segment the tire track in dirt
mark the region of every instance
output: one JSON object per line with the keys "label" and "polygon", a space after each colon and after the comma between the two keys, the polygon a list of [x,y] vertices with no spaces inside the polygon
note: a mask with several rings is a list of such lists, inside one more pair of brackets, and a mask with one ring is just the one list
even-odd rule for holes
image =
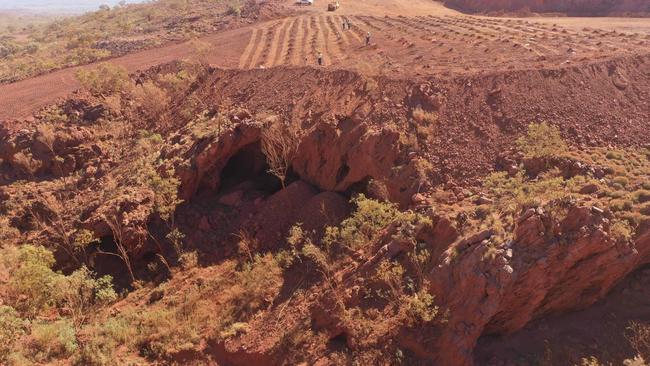
{"label": "tire track in dirt", "polygon": [[239,64],[239,68],[242,69],[247,67],[251,61],[252,54],[256,47],[256,43],[259,37],[261,32],[264,32],[260,27],[255,29],[251,29],[251,34],[249,40],[249,42],[240,58]]}

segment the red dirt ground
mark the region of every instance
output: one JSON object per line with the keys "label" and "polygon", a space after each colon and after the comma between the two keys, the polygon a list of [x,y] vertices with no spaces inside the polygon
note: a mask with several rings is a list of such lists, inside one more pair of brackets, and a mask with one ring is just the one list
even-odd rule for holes
{"label": "red dirt ground", "polygon": [[[215,46],[208,62],[226,68],[252,68],[285,65],[315,65],[317,52],[322,52],[325,66],[355,70],[368,75],[382,75],[394,78],[415,78],[423,76],[451,76],[459,74],[475,74],[514,70],[542,69],[572,66],[624,56],[650,54],[650,19],[581,18],[546,18],[512,19],[466,16],[427,0],[410,1],[406,4],[397,0],[342,1],[342,8],[334,13],[325,11],[323,4],[306,9],[301,15],[260,23],[247,27],[206,36],[203,40]],[[0,86],[0,120],[26,117],[36,110],[69,94],[79,87],[74,75],[78,68],[69,68],[19,82]],[[192,58],[195,53],[189,43],[180,43],[115,58],[111,62],[124,66],[131,72],[179,59]],[[352,30],[342,31],[343,19],[351,20]],[[371,32],[371,46],[365,46],[365,34]]]}
{"label": "red dirt ground", "polygon": [[[650,118],[650,19],[580,18],[543,18],[513,19],[463,15],[430,0],[343,0],[340,11],[327,13],[322,5],[304,9],[301,14],[202,37],[215,48],[207,61],[225,70],[217,70],[204,85],[209,102],[217,104],[227,98],[257,113],[272,109],[299,121],[330,117],[343,126],[348,119],[378,124],[390,121],[406,124],[414,107],[425,103],[437,116],[438,125],[420,152],[440,177],[451,176],[458,181],[484,176],[494,166],[496,158],[532,122],[550,121],[561,127],[564,137],[573,145],[646,145]],[[645,292],[625,293],[625,284],[602,303],[587,311],[541,320],[511,336],[495,339],[484,336],[476,351],[477,365],[542,355],[548,339],[552,359],[574,364],[581,356],[599,354],[592,349],[580,350],[594,331],[594,343],[612,348],[608,334],[620,334],[628,320],[645,316]],[[21,119],[79,88],[74,75],[78,68],[71,68],[0,87],[0,120]],[[124,56],[111,60],[132,72],[196,55],[190,43],[180,43]],[[623,343],[617,354],[607,359],[622,359],[631,355]],[[323,52],[325,70],[314,67],[316,54]],[[435,95],[434,100],[422,101],[416,90],[425,87],[427,96]],[[343,19],[352,21],[352,30],[342,31]],[[372,32],[371,45],[363,44],[366,32]],[[634,283],[637,277],[632,277],[625,283]],[[645,282],[647,272],[639,272]]]}

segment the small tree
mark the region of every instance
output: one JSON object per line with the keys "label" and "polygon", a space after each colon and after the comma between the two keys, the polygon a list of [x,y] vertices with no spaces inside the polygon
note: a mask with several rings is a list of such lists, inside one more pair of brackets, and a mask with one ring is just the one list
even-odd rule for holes
{"label": "small tree", "polygon": [[194,38],[188,42],[193,51],[193,55],[189,60],[200,64],[205,71],[208,68],[209,64],[208,58],[211,51],[213,47],[210,43]]}
{"label": "small tree", "polygon": [[38,227],[43,232],[49,233],[57,240],[51,241],[55,246],[67,254],[77,264],[81,264],[86,258],[85,251],[85,247],[76,242],[72,235],[74,231],[70,226],[68,220],[63,216],[65,211],[65,206],[58,197],[52,194],[44,194],[39,197],[39,201],[48,211],[49,215],[45,216],[30,207],[29,209],[31,216]]}
{"label": "small tree", "polygon": [[74,325],[78,328],[85,322],[88,310],[91,306],[105,304],[113,301],[118,297],[112,286],[112,276],[105,276],[98,278],[87,267],[83,266],[68,276],[61,276],[58,282],[57,291],[60,303],[64,306],[68,308],[72,316]]}
{"label": "small tree", "polygon": [[159,87],[151,81],[148,81],[143,84],[141,88],[136,88],[133,92],[134,97],[141,109],[147,119],[152,120],[157,120],[164,124],[166,120],[166,113],[170,103],[170,98],[165,90]]}
{"label": "small tree", "polygon": [[129,252],[124,243],[125,228],[120,218],[119,210],[116,207],[111,215],[104,215],[103,217],[112,232],[115,244],[117,249],[117,253],[99,251],[100,254],[111,255],[120,258],[124,263],[127,269],[131,283],[135,283],[136,281],[131,262]]}
{"label": "small tree", "polygon": [[298,138],[297,131],[290,126],[277,122],[272,124],[267,128],[263,130],[261,140],[262,150],[267,159],[269,166],[268,172],[280,179],[282,186],[284,189],[287,176],[293,160],[297,151],[298,143]]}

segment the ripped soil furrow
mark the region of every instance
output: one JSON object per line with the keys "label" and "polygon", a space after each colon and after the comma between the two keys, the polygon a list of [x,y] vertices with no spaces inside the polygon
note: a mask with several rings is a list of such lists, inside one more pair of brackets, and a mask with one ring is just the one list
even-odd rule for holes
{"label": "ripped soil furrow", "polygon": [[275,57],[274,65],[282,65],[287,63],[286,56],[287,56],[292,34],[291,35],[291,30],[295,23],[296,18],[290,18],[283,24],[280,30],[280,45],[277,50]]}
{"label": "ripped soil furrow", "polygon": [[[534,50],[539,55],[558,55],[559,53],[556,48],[550,48],[544,45],[536,40],[541,37],[536,32],[532,32],[526,31],[522,32],[514,31],[513,36],[517,34],[523,37],[523,47],[529,48],[533,46],[539,50]],[[478,22],[470,25],[470,31],[481,32],[486,32],[490,34],[494,34],[490,28]],[[526,46],[527,43],[530,46]]]}
{"label": "ripped soil furrow", "polygon": [[326,19],[328,29],[329,29],[332,36],[332,40],[333,46],[337,51],[341,59],[345,59],[349,57],[348,56],[346,50],[345,43],[343,39],[342,31],[336,26],[335,19],[337,18],[328,16]]}
{"label": "ripped soil furrow", "polygon": [[299,49],[298,58],[295,63],[297,65],[306,65],[306,59],[308,52],[309,42],[309,38],[311,33],[309,25],[309,17],[303,17],[299,27],[302,28],[298,31],[299,37],[301,37],[299,45]]}
{"label": "ripped soil furrow", "polygon": [[293,18],[285,36],[285,39],[280,56],[281,58],[281,62],[285,64],[291,64],[293,56],[296,50],[296,36],[299,23],[301,18]]}
{"label": "ripped soil furrow", "polygon": [[327,20],[328,20],[329,16],[325,17],[320,16],[319,19],[319,28],[323,37],[325,50],[324,54],[326,59],[326,65],[330,65],[336,63],[342,59],[342,52],[338,45],[339,36],[337,36],[336,32],[332,30],[330,25]]}
{"label": "ripped soil furrow", "polygon": [[383,28],[371,23],[370,20],[370,19],[374,19],[374,17],[360,16],[356,18],[360,21],[360,22],[364,24],[366,28],[368,28],[372,31],[381,31],[385,28]]}
{"label": "ripped soil furrow", "polygon": [[258,35],[255,48],[249,63],[248,64],[248,68],[255,68],[258,64],[263,50],[266,46],[266,41],[268,29],[260,28],[260,32]]}
{"label": "ripped soil furrow", "polygon": [[239,68],[245,68],[249,65],[251,61],[252,55],[257,46],[257,43],[261,33],[263,30],[259,28],[255,29],[251,29],[251,33],[250,37],[249,42],[240,58],[239,64]]}
{"label": "ripped soil furrow", "polygon": [[[347,30],[342,30],[338,32],[340,39],[340,45],[342,50],[347,47],[351,46],[354,42],[349,38],[354,38],[351,32]],[[332,25],[333,29],[342,29],[344,22],[346,18],[339,16],[333,16],[332,19]]]}
{"label": "ripped soil furrow", "polygon": [[[348,35],[360,44],[362,44],[363,34],[363,33],[359,28],[357,24],[357,19],[354,17],[346,17],[342,18],[345,19],[349,21],[351,25],[351,29],[345,32],[346,35]],[[352,40],[350,43],[353,44]]]}
{"label": "ripped soil furrow", "polygon": [[271,53],[271,49],[276,45],[275,36],[277,32],[276,31],[279,25],[280,24],[276,23],[267,28],[265,34],[264,45],[262,51],[257,60],[257,64],[254,67],[267,65],[266,64]]}
{"label": "ripped soil furrow", "polygon": [[278,62],[277,62],[284,40],[284,36],[286,32],[286,28],[288,23],[288,19],[284,19],[280,24],[274,27],[274,31],[271,46],[269,50],[265,65],[269,67],[275,66]]}
{"label": "ripped soil furrow", "polygon": [[[373,29],[368,24],[362,20],[361,21],[361,17],[354,17],[355,21],[352,24],[352,30],[353,34],[359,41],[362,45],[365,45],[365,38],[369,28]],[[362,23],[366,26],[364,27],[359,26],[359,23]]]}
{"label": "ripped soil furrow", "polygon": [[315,17],[310,17],[308,26],[310,31],[310,36],[308,39],[309,44],[305,56],[307,64],[315,63],[318,52],[322,52],[323,51],[319,48],[323,45],[319,45],[318,41],[319,39],[319,29],[318,29]]}

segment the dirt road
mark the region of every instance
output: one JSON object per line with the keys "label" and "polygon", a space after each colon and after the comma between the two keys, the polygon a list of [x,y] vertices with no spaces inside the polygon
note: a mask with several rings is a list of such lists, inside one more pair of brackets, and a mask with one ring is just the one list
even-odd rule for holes
{"label": "dirt road", "polygon": [[[304,7],[300,15],[261,23],[204,37],[215,48],[208,61],[218,67],[243,69],[283,65],[316,66],[317,54],[322,53],[325,67],[347,68],[373,75],[382,74],[394,77],[410,77],[507,70],[560,67],[626,55],[650,53],[650,19],[586,18],[542,18],[514,19],[466,16],[429,0],[360,0],[356,1],[341,1],[342,7],[336,12],[327,12],[323,1],[312,7]],[[79,87],[75,74],[80,67],[61,70],[15,83],[0,86],[0,120],[25,117],[42,107],[68,95]],[[175,60],[193,58],[196,53],[190,43],[180,43],[135,53],[110,60],[132,72]],[[365,46],[365,37],[371,32],[371,46]],[[351,30],[343,30],[343,21],[350,21]]]}

